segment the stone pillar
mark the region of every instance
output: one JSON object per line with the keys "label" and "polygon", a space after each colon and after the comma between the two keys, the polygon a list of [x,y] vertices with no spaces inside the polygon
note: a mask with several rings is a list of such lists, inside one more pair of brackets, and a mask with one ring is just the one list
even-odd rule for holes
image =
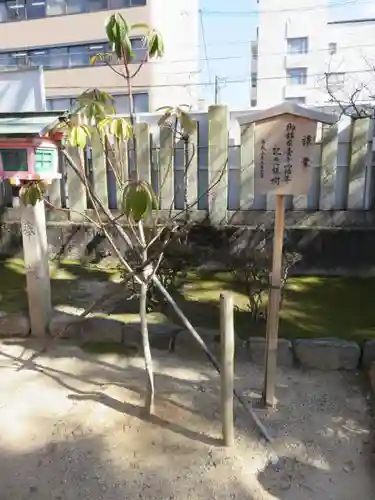
{"label": "stone pillar", "polygon": [[43,201],[39,201],[34,207],[30,205],[26,206],[21,203],[21,217],[23,248],[27,287],[30,323],[31,327],[31,335],[40,337],[46,335],[47,329],[51,315],[51,295],[49,271],[45,209]]}

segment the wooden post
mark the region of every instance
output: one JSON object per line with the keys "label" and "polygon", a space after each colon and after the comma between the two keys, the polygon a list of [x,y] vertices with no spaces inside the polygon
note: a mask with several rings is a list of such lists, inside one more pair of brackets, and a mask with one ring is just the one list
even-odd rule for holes
{"label": "wooden post", "polygon": [[229,294],[221,294],[220,299],[220,319],[221,341],[221,403],[222,425],[223,441],[225,446],[229,446],[233,445],[234,439],[234,422],[233,401],[234,379],[234,328],[233,305],[233,297]]}
{"label": "wooden post", "polygon": [[22,235],[25,268],[31,331],[31,335],[40,337],[45,335],[47,330],[51,315],[51,296],[48,257],[48,249],[44,200],[37,202],[35,206],[21,204],[21,213]]}
{"label": "wooden post", "polygon": [[280,301],[281,297],[281,282],[284,228],[285,216],[284,195],[276,195],[275,225],[274,230],[273,253],[273,259],[271,281],[271,286],[269,298],[266,337],[266,348],[265,373],[263,397],[266,406],[273,406],[275,401],[276,370],[277,366],[278,333]]}

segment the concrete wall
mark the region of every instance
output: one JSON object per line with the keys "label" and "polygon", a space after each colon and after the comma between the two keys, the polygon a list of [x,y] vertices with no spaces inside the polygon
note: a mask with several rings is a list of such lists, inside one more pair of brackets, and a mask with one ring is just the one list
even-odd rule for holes
{"label": "concrete wall", "polygon": [[[300,252],[302,259],[295,270],[295,274],[352,275],[360,275],[364,276],[375,275],[375,230],[363,230],[359,228],[358,230],[323,230],[305,229],[288,231],[288,248],[293,251]],[[102,235],[94,228],[72,223],[51,223],[47,227],[48,246],[50,258],[64,258],[96,263],[101,261],[113,263],[118,262],[110,246]],[[209,260],[214,261],[225,261],[230,247],[229,239],[235,232],[236,228],[228,228],[218,231],[205,225],[194,229],[192,241],[197,250],[196,255],[204,256],[202,264],[207,262],[206,251],[202,252],[202,247],[211,250]],[[2,223],[0,227],[0,259],[11,256],[23,257],[21,228],[19,223]],[[113,235],[122,251],[127,250],[122,242]],[[240,231],[241,235],[238,239],[234,238],[235,244],[240,244],[241,238],[248,237]]]}

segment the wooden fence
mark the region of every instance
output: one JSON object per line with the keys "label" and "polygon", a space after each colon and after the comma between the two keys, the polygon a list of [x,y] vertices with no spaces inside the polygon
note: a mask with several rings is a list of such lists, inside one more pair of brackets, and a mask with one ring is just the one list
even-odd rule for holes
{"label": "wooden fence", "polygon": [[[123,175],[127,178],[135,176],[151,182],[159,196],[161,212],[167,211],[178,212],[184,207],[185,179],[187,183],[186,193],[188,204],[197,202],[191,210],[192,217],[197,220],[208,219],[215,224],[256,225],[273,218],[274,197],[254,193],[253,177],[254,173],[252,127],[239,125],[236,119],[239,113],[229,112],[227,106],[212,106],[207,113],[192,114],[195,126],[186,149],[181,141],[173,145],[172,132],[164,128],[160,130],[157,124],[159,116],[150,114],[139,115],[136,127],[138,173],[134,169],[134,151],[126,150]],[[288,226],[327,227],[349,225],[373,226],[374,222],[372,209],[374,202],[374,133],[373,120],[369,118],[352,121],[345,116],[334,126],[322,127],[320,139],[315,148],[315,162],[310,189],[307,196],[286,197],[287,221]],[[63,177],[50,186],[49,199],[54,206],[68,210],[47,210],[48,221],[79,223],[85,220],[80,213],[84,212],[93,214],[83,186],[61,156],[60,166]],[[85,152],[86,171],[98,194],[111,211],[118,213],[121,193],[117,192],[114,176],[101,149],[94,146]],[[7,183],[3,182],[0,187],[0,204],[3,221],[19,221],[17,199]],[[190,158],[187,178],[184,171],[186,156]]]}

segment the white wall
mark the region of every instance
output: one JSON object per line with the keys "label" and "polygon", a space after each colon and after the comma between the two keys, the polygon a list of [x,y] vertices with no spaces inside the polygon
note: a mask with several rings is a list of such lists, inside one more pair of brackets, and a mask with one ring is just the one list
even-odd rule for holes
{"label": "white wall", "polygon": [[0,112],[42,111],[46,110],[43,70],[40,68],[34,68],[32,69],[0,72]]}
{"label": "white wall", "polygon": [[152,27],[157,28],[162,34],[165,44],[165,55],[161,61],[151,62],[152,80],[152,85],[160,85],[160,87],[150,87],[150,109],[155,110],[163,106],[176,106],[182,104],[190,104],[197,110],[199,103],[198,86],[192,84],[199,82],[199,0],[151,0],[150,5],[151,11],[150,15]]}

